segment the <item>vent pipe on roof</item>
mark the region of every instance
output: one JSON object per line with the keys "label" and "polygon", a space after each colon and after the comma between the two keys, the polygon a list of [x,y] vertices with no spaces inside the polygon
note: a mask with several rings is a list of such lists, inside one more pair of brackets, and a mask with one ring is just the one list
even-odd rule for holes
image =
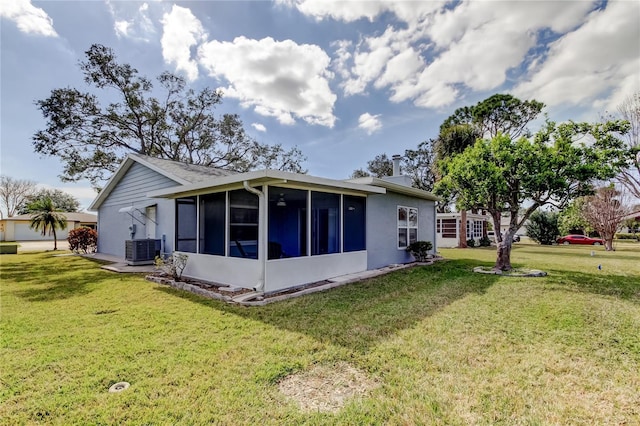
{"label": "vent pipe on roof", "polygon": [[393,166],[393,172],[392,176],[400,176],[400,164],[401,156],[397,154],[392,156]]}

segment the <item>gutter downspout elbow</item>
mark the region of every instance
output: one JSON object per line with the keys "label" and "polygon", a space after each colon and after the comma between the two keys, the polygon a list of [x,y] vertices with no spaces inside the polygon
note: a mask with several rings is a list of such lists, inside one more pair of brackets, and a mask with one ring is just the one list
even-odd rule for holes
{"label": "gutter downspout elbow", "polygon": [[[266,226],[265,222],[266,212],[266,206],[264,192],[250,186],[248,180],[243,181],[243,186],[245,190],[258,196],[259,198],[259,232],[265,233]],[[258,258],[262,263],[261,273],[257,283],[253,288],[254,291],[264,293],[266,270],[266,257],[264,241],[265,241],[264,236],[259,234],[258,254]]]}

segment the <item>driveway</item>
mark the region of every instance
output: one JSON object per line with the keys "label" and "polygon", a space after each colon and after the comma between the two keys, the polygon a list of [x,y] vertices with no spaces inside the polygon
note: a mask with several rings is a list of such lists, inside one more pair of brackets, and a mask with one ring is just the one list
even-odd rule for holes
{"label": "driveway", "polygon": [[[22,252],[33,251],[52,251],[54,247],[54,240],[48,241],[21,241],[17,242],[19,245],[18,249],[18,253]],[[57,240],[57,246],[58,250],[69,250],[69,245],[67,240]]]}

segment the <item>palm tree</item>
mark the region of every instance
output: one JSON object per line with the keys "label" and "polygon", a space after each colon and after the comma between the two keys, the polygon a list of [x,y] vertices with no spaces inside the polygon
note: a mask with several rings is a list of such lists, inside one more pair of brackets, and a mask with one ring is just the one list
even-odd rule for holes
{"label": "palm tree", "polygon": [[67,221],[65,216],[57,210],[51,198],[48,197],[37,200],[29,205],[28,209],[31,216],[31,221],[30,228],[40,231],[43,236],[48,233],[46,232],[53,233],[54,239],[54,250],[57,250],[57,240],[56,229],[63,229],[67,226]]}

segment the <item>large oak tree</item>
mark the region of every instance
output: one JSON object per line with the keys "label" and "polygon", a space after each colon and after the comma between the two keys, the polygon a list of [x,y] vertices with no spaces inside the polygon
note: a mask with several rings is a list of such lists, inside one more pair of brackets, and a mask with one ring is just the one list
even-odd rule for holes
{"label": "large oak tree", "polygon": [[127,153],[136,153],[195,164],[225,168],[237,171],[245,171],[261,166],[303,173],[301,163],[305,158],[297,148],[287,151],[280,145],[263,145],[248,136],[238,115],[232,114],[214,115],[215,109],[222,101],[222,92],[208,88],[198,91],[188,88],[183,78],[168,72],[162,73],[157,79],[158,87],[129,64],[119,63],[112,49],[95,43],[86,53],[86,60],[79,63],[86,82],[93,92],[83,91],[73,88],[55,88],[48,98],[35,101],[46,121],[46,128],[34,133],[33,144],[36,153],[59,157],[65,165],[61,179],[68,181],[87,179],[95,185],[112,174]]}

